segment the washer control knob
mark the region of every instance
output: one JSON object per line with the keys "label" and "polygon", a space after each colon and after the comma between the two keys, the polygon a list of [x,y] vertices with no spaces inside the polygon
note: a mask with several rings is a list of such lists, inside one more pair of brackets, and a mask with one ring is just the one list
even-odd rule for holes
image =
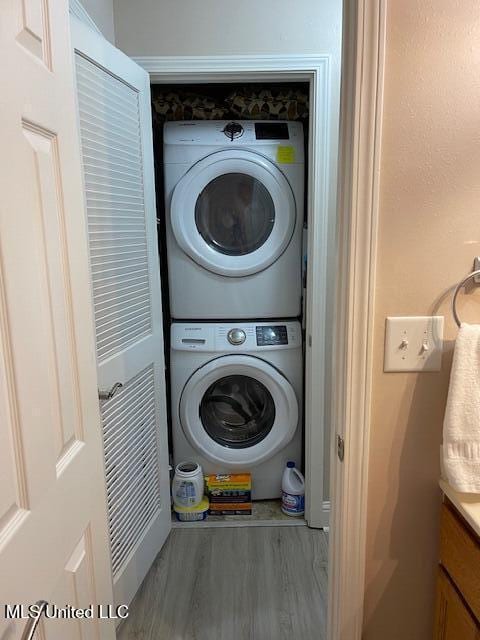
{"label": "washer control knob", "polygon": [[230,344],[235,345],[240,345],[244,343],[246,339],[246,334],[244,330],[236,328],[232,328],[227,334],[227,338]]}
{"label": "washer control knob", "polygon": [[242,125],[236,122],[230,122],[224,127],[223,131],[226,136],[232,140],[241,136],[242,136],[244,130],[243,129]]}

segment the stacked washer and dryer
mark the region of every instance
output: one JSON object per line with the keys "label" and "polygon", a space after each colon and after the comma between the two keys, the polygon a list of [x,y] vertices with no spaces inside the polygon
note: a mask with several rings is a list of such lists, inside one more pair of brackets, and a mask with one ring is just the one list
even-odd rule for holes
{"label": "stacked washer and dryer", "polygon": [[170,313],[172,317],[170,363],[173,454],[175,463],[192,459],[201,464],[205,473],[251,472],[253,499],[273,499],[281,495],[281,474],[288,459],[302,465],[302,399],[303,363],[302,334],[300,322],[302,285],[302,242],[304,187],[304,150],[302,125],[296,122],[248,121],[183,121],[164,124],[164,160],[167,248],[170,301]]}

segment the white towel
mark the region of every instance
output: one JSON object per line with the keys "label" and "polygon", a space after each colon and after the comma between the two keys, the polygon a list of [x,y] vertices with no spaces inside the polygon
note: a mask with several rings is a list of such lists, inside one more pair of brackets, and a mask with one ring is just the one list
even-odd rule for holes
{"label": "white towel", "polygon": [[443,470],[449,484],[457,491],[468,493],[480,493],[480,325],[461,324],[455,344],[443,430]]}

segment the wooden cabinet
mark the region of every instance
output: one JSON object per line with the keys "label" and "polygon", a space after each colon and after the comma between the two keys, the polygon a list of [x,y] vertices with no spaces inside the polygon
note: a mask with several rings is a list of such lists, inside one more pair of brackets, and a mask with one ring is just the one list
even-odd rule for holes
{"label": "wooden cabinet", "polygon": [[442,508],[440,547],[440,562],[437,586],[437,602],[436,606],[434,640],[480,640],[480,540],[476,533],[468,526],[455,509],[449,502],[445,502]]}

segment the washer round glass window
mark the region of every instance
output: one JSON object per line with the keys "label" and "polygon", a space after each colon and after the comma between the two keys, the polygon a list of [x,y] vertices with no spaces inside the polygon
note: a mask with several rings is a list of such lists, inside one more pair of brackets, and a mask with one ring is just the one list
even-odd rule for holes
{"label": "washer round glass window", "polygon": [[199,232],[207,244],[222,254],[234,256],[244,255],[253,252],[263,245],[272,231],[275,220],[275,208],[271,195],[263,184],[252,176],[240,173],[228,173],[217,177],[206,185],[198,197],[195,207],[195,222]]}
{"label": "washer round glass window", "polygon": [[251,377],[243,375],[230,375],[219,379],[208,388],[201,401],[199,411],[202,424],[205,430],[212,439],[223,446],[237,449],[250,447],[262,441],[271,430],[275,420],[275,406],[273,398],[268,390],[263,384]]}

